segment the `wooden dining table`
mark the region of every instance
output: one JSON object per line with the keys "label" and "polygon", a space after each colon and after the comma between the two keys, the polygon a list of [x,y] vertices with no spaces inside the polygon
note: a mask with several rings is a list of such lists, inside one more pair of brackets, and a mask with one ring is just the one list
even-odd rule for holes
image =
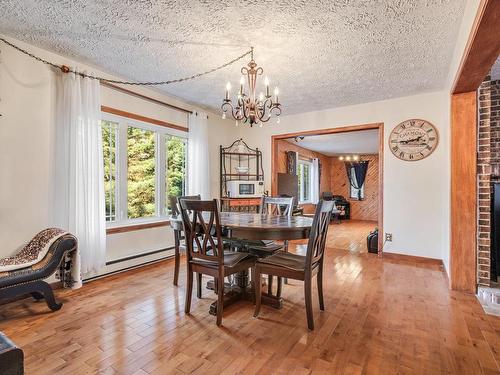
{"label": "wooden dining table", "polygon": [[[227,229],[228,238],[234,240],[292,240],[305,239],[309,238],[313,218],[301,216],[295,216],[287,217],[283,216],[236,212],[220,212],[220,219],[221,226]],[[249,300],[253,301],[254,297],[253,289],[250,285],[248,271],[235,274],[235,284],[226,284],[224,300],[224,307],[228,306],[240,300]],[[277,308],[282,308],[282,298],[263,292],[261,303]],[[175,230],[182,230],[182,220],[180,216],[170,218],[171,227]],[[217,310],[217,305],[215,301],[210,308],[210,314],[215,315]],[[207,282],[207,288],[214,290],[213,281]]]}

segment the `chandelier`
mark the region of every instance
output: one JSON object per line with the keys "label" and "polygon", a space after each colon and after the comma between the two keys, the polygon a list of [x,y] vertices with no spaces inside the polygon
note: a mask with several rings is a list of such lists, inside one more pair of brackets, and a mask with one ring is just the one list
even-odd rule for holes
{"label": "chandelier", "polygon": [[[263,67],[258,67],[253,57],[253,46],[251,49],[251,60],[246,67],[241,68],[240,88],[234,106],[230,97],[231,85],[229,81],[226,86],[225,98],[221,107],[222,111],[222,118],[225,119],[228,111],[236,121],[236,126],[241,121],[248,123],[252,127],[255,123],[262,127],[262,123],[269,121],[273,114],[276,116],[276,122],[279,123],[279,116],[281,113],[281,105],[279,102],[279,91],[278,87],[274,87],[274,98],[270,95],[269,80],[266,76],[264,81],[265,87],[265,95],[262,91],[257,97],[256,92],[257,76],[263,74]],[[248,89],[248,94],[244,90],[245,79],[247,81]]]}

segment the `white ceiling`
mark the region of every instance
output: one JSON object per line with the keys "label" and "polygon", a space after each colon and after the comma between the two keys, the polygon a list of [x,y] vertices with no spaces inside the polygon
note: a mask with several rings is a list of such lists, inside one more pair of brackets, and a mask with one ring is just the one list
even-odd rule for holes
{"label": "white ceiling", "polygon": [[[272,83],[280,86],[283,115],[384,99],[440,89],[444,87],[466,0],[355,0],[265,1],[221,0],[217,1],[123,0],[90,1],[84,0],[1,0],[0,5],[0,32],[27,42],[102,68],[107,71],[134,80],[167,80],[191,75],[225,63],[254,46],[256,63],[263,66]],[[239,80],[241,66],[248,61],[240,61],[230,67],[196,80],[163,87],[164,92],[206,107],[219,108],[226,80],[233,80],[233,87]]]}
{"label": "white ceiling", "polygon": [[310,150],[318,152],[328,156],[334,156],[344,154],[378,154],[378,130],[366,130],[364,131],[360,131],[305,137],[303,140],[299,139],[297,143],[294,138],[290,139],[287,139],[288,142]]}

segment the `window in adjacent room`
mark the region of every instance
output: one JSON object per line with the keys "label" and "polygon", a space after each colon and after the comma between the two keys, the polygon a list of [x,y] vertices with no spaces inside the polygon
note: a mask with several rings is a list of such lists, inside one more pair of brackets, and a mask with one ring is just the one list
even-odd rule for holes
{"label": "window in adjacent room", "polygon": [[299,159],[297,171],[298,176],[299,204],[310,202],[311,200],[311,175],[312,163],[308,161],[300,160]]}
{"label": "window in adjacent room", "polygon": [[[364,184],[362,185],[360,189],[358,189],[349,184],[350,186],[350,198],[353,199],[360,200],[364,199]],[[353,166],[351,169],[351,174],[353,179],[356,180],[355,172]]]}
{"label": "window in adjacent room", "polygon": [[152,221],[167,217],[169,212],[168,201],[168,195],[184,195],[186,187],[186,165],[187,141],[183,132],[138,121],[114,115],[103,113],[101,123],[103,148],[106,221],[111,225],[121,225],[130,222],[143,222]]}

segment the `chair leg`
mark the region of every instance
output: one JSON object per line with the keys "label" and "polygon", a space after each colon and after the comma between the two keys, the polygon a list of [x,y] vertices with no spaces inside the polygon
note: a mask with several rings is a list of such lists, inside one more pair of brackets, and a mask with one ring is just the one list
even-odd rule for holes
{"label": "chair leg", "polygon": [[219,327],[222,323],[223,306],[224,298],[224,277],[222,272],[219,273],[218,284],[218,291],[217,308],[216,323]]}
{"label": "chair leg", "polygon": [[271,295],[272,295],[272,291],[273,277],[272,275],[268,275],[268,294]]}
{"label": "chair leg", "polygon": [[314,321],[313,317],[312,300],[312,296],[311,289],[312,280],[310,276],[306,275],[304,282],[305,303],[306,307],[307,322],[309,330],[314,330]]}
{"label": "chair leg", "polygon": [[323,311],[325,310],[324,306],[323,289],[323,265],[321,264],[318,266],[320,267],[317,275],[317,280],[318,294],[320,310]]}
{"label": "chair leg", "polygon": [[174,274],[173,285],[176,286],[178,285],[178,280],[180,264],[180,238],[179,240],[180,235],[178,230],[174,230]]}
{"label": "chair leg", "polygon": [[197,273],[197,296],[200,300],[202,297],[202,275],[201,273]]}
{"label": "chair leg", "polygon": [[[261,303],[261,278],[260,267],[257,265],[255,265],[253,271],[255,282],[254,281],[255,289],[255,306],[254,317],[258,317],[260,311]],[[271,274],[270,277],[272,277]]]}
{"label": "chair leg", "polygon": [[190,313],[191,301],[193,285],[193,273],[190,265],[188,263],[187,272],[186,270],[187,276],[186,290],[185,305],[185,313],[188,314]]}
{"label": "chair leg", "polygon": [[[289,245],[289,241],[288,240],[284,240],[284,251],[287,252],[288,252]],[[284,281],[285,284],[288,284],[288,278],[285,278]],[[281,295],[281,290],[280,292],[280,297]]]}

